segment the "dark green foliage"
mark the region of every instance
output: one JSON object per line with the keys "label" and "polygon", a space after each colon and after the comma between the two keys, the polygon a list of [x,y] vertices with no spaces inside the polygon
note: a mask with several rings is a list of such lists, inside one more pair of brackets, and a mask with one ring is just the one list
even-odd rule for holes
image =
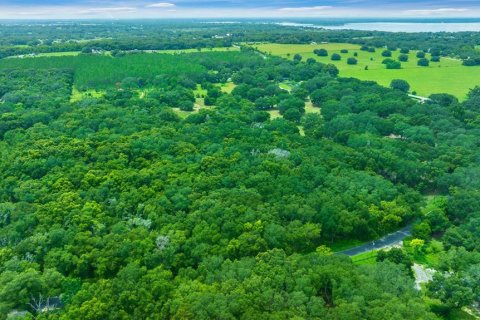
{"label": "dark green foliage", "polygon": [[[428,103],[419,104],[400,91],[353,79],[337,78],[338,68],[309,60],[293,62],[269,56],[266,60],[251,49],[236,53],[202,53],[168,56],[140,54],[110,57],[86,55],[64,59],[0,61],[0,107],[0,320],[12,310],[28,310],[39,319],[259,319],[386,319],[436,319],[414,288],[408,256],[398,248],[379,253],[377,265],[355,266],[348,257],[333,255],[322,249],[340,240],[366,240],[378,237],[418,219],[413,234],[429,241],[432,234],[446,247],[436,267],[438,271],[427,293],[449,310],[479,302],[480,201],[478,175],[480,89],[473,89],[464,103],[446,95],[433,95]],[[233,25],[232,30],[251,30],[253,34],[237,33],[235,39],[270,37],[299,42],[330,36],[329,32],[292,31],[288,29],[261,34],[268,26]],[[183,34],[181,21],[174,33],[167,27],[165,33],[177,37],[178,45],[212,45],[212,37],[225,27],[189,29],[192,35]],[[29,304],[40,297],[61,297],[65,308],[38,315]],[[190,109],[204,93],[192,93],[199,84],[207,93],[204,101],[211,106],[182,118],[172,108]],[[70,102],[72,84],[104,90],[98,95],[83,92],[79,102]],[[400,37],[391,33],[374,40],[358,38],[368,44],[363,50],[383,47],[385,39]],[[19,23],[15,34],[41,49],[42,45],[28,35],[28,28]],[[423,194],[445,195],[426,211]],[[218,88],[230,78],[236,86],[231,95],[222,93]],[[407,34],[391,47],[414,47]],[[309,98],[322,114],[303,113]],[[271,121],[267,109],[277,108],[284,116]],[[144,32],[151,34],[158,22],[145,22]],[[141,39],[129,45],[158,43],[159,39]],[[121,46],[122,41],[106,40],[102,45]],[[281,82],[292,86],[291,92],[278,88]],[[111,74],[96,70],[97,65],[110,68]],[[70,71],[52,70],[53,66],[67,67]],[[91,30],[104,31],[101,22]],[[80,35],[71,27],[69,37]],[[203,33],[204,41],[192,39]],[[0,42],[12,41],[7,34]],[[125,25],[112,21],[120,30]]]}
{"label": "dark green foliage", "polygon": [[388,261],[397,264],[399,264],[404,266],[406,270],[411,270],[413,263],[411,259],[402,249],[396,248],[392,248],[387,251],[383,250],[378,251],[377,258],[376,257],[377,262],[381,262]]}
{"label": "dark green foliage", "polygon": [[409,56],[406,54],[401,54],[400,56],[399,54],[398,60],[401,62],[407,62],[409,60]]}
{"label": "dark green foliage", "polygon": [[432,62],[440,62],[440,56],[432,56],[430,60]]}
{"label": "dark green foliage", "polygon": [[392,52],[389,50],[385,50],[382,52],[382,56],[385,57],[392,57]]}
{"label": "dark green foliage", "polygon": [[356,58],[352,57],[351,57],[347,59],[347,64],[351,65],[355,65],[359,62],[358,61]]}
{"label": "dark green foliage", "polygon": [[426,57],[426,53],[422,51],[418,51],[416,54],[416,57],[420,59],[424,58]]}
{"label": "dark green foliage", "polygon": [[386,65],[386,69],[401,69],[401,63],[398,61],[390,61],[385,64]]}
{"label": "dark green foliage", "polygon": [[420,66],[424,67],[428,67],[430,62],[429,60],[425,58],[422,58],[418,60],[417,65]]}
{"label": "dark green foliage", "polygon": [[391,81],[390,87],[393,89],[399,90],[403,92],[408,92],[410,88],[410,86],[408,82],[404,80],[399,79],[395,79]]}
{"label": "dark green foliage", "polygon": [[323,49],[316,49],[314,50],[314,54],[316,54],[318,56],[323,57],[328,56],[328,52],[327,50],[322,48]]}
{"label": "dark green foliage", "polygon": [[341,60],[341,56],[339,54],[335,53],[331,55],[331,60],[333,61],[337,61]]}

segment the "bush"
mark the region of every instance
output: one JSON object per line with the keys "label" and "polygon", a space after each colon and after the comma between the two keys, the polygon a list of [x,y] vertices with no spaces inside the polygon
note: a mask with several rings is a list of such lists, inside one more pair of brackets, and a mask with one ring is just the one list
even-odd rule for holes
{"label": "bush", "polygon": [[398,60],[402,62],[407,62],[409,60],[409,56],[406,54],[401,54],[400,56],[399,54]]}
{"label": "bush", "polygon": [[440,56],[432,56],[430,60],[432,62],[440,62]]}
{"label": "bush", "polygon": [[347,49],[342,49],[340,52],[344,54],[348,53],[350,51]]}
{"label": "bush", "polygon": [[421,51],[418,51],[416,55],[417,58],[425,58],[426,55],[425,52]]}
{"label": "bush", "polygon": [[428,59],[424,58],[420,59],[419,59],[417,63],[418,66],[428,67],[429,66],[429,62],[430,62]]}
{"label": "bush", "polygon": [[371,53],[377,52],[375,51],[377,50],[373,47],[370,47],[370,49],[369,47],[367,51]]}
{"label": "bush", "polygon": [[195,104],[191,101],[187,100],[181,100],[180,102],[179,100],[178,107],[183,111],[193,111],[194,105]]}
{"label": "bush", "polygon": [[402,48],[401,50],[400,48],[400,53],[403,54],[407,54],[411,51],[410,50],[406,48]]}
{"label": "bush", "polygon": [[382,52],[382,56],[385,57],[390,57],[392,56],[392,52],[389,50],[385,50]]}
{"label": "bush", "polygon": [[323,49],[315,49],[314,51],[314,55],[315,53],[318,57],[319,56],[323,57],[328,56],[328,52],[327,50],[322,48]]}
{"label": "bush", "polygon": [[393,61],[386,64],[386,69],[401,69],[401,63],[397,61]]}
{"label": "bush", "polygon": [[352,57],[351,57],[347,59],[347,64],[351,65],[355,65],[359,62],[358,61],[356,58]]}
{"label": "bush", "polygon": [[335,53],[333,55],[332,53],[331,60],[334,61],[339,61],[341,60],[341,56],[339,54]]}
{"label": "bush", "polygon": [[392,89],[399,90],[403,92],[408,92],[410,88],[410,86],[408,82],[404,80],[400,79],[394,79],[393,81],[392,79],[390,86]]}
{"label": "bush", "polygon": [[294,108],[290,108],[285,111],[283,115],[284,119],[295,122],[299,122],[301,118],[302,115],[299,110]]}

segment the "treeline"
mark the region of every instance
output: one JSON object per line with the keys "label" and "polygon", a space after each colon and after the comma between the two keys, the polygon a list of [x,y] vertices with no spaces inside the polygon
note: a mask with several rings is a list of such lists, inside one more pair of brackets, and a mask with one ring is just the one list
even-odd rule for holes
{"label": "treeline", "polygon": [[477,32],[441,33],[397,33],[373,31],[338,30],[328,30],[306,27],[294,27],[277,25],[274,20],[267,24],[256,21],[247,21],[235,23],[215,23],[214,27],[209,23],[177,20],[179,21],[96,21],[90,24],[71,22],[39,24],[5,24],[0,27],[1,38],[0,43],[0,58],[16,55],[35,53],[79,51],[85,48],[98,48],[109,51],[116,50],[158,50],[173,49],[177,50],[193,48],[230,47],[233,43],[252,42],[267,42],[296,44],[316,42],[343,42],[369,46],[375,48],[422,50],[436,56],[454,56],[465,60],[465,65],[477,65],[478,55],[476,47],[480,41],[480,37]]}

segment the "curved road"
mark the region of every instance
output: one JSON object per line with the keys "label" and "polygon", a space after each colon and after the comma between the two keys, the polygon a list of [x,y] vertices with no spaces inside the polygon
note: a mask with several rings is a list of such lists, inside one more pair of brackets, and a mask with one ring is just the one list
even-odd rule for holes
{"label": "curved road", "polygon": [[362,253],[369,252],[374,250],[378,250],[397,245],[401,245],[404,238],[411,235],[412,225],[410,225],[393,233],[387,235],[380,239],[378,239],[362,245],[345,250],[334,253],[337,254],[342,254],[350,256],[354,256]]}

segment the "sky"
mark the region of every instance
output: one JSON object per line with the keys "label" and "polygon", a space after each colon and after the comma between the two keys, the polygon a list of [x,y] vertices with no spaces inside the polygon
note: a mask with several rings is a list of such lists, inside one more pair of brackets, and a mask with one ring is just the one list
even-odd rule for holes
{"label": "sky", "polygon": [[110,0],[0,0],[0,19],[95,19],[154,18],[182,18],[186,17],[205,18],[237,18],[244,17],[248,18],[303,17],[321,18],[340,17],[406,17],[432,18],[441,17],[480,17],[480,0],[457,0],[453,1],[439,0],[339,0],[327,0],[323,1],[307,0],[174,0],[147,1],[123,0],[118,1]]}

